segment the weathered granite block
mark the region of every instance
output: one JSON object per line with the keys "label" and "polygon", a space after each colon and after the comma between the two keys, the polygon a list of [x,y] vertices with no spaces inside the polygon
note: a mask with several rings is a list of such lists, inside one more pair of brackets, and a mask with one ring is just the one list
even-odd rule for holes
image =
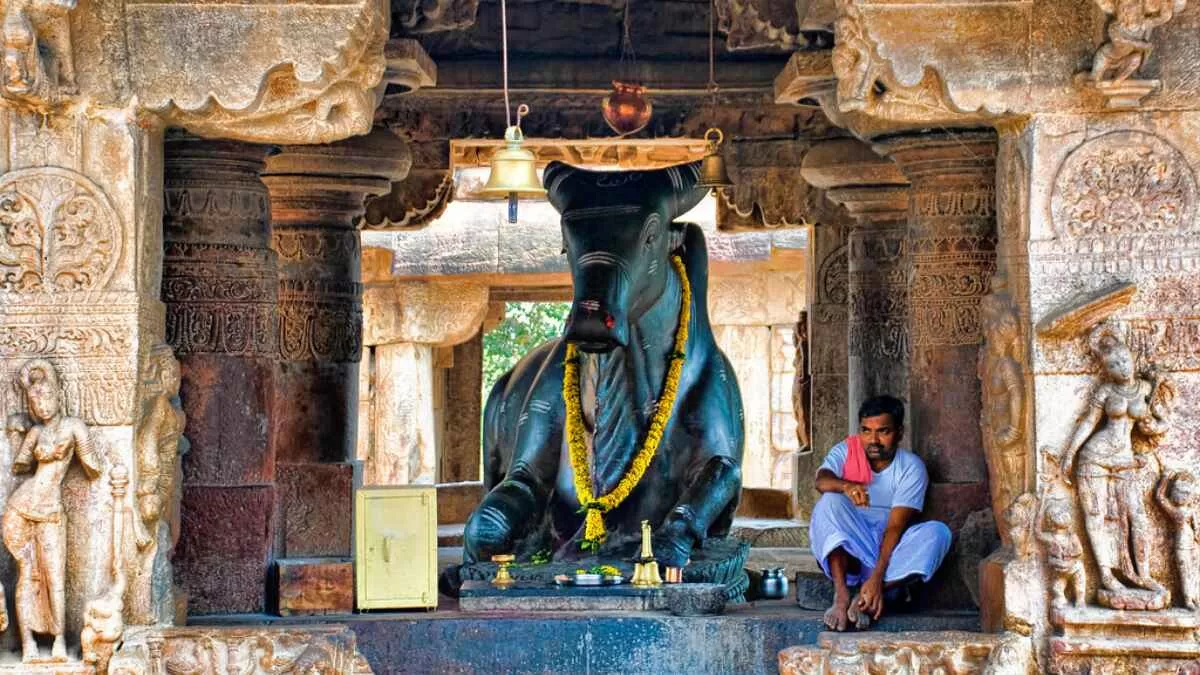
{"label": "weathered granite block", "polygon": [[281,525],[283,533],[283,549],[280,556],[297,557],[350,556],[353,524],[354,467],[347,463],[313,463],[281,464],[277,467],[277,481],[279,492]]}
{"label": "weathered granite block", "polygon": [[466,481],[454,483],[441,483],[437,485],[438,525],[444,525],[465,523],[470,514],[480,503],[484,495],[482,481]]}
{"label": "weathered granite block", "polygon": [[303,559],[284,559],[278,561],[278,608],[281,616],[350,613],[354,610],[354,569],[353,560],[348,558],[307,558]]}
{"label": "weathered granite block", "polygon": [[235,488],[213,487],[188,487],[183,493],[181,534],[175,557],[178,580],[188,595],[190,613],[194,615],[222,613],[257,613],[265,610],[268,566],[274,536],[276,492],[273,486]]}

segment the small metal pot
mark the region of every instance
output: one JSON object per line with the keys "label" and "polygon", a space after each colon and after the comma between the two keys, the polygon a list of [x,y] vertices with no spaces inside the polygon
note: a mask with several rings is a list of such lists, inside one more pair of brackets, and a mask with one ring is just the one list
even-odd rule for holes
{"label": "small metal pot", "polygon": [[783,573],[783,568],[764,568],[761,572],[761,578],[759,584],[759,596],[764,599],[782,599],[787,597],[789,588],[788,580]]}

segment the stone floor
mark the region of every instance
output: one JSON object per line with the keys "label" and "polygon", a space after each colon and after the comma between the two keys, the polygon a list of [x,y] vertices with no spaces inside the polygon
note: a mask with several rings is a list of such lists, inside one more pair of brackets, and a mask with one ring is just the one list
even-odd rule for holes
{"label": "stone floor", "polygon": [[[192,623],[208,625],[337,622],[348,624],[357,634],[359,647],[377,674],[410,673],[544,673],[766,674],[778,672],[778,652],[786,647],[814,644],[822,631],[821,612],[801,610],[790,600],[757,602],[731,607],[726,614],[717,617],[679,618],[662,612],[556,613],[469,613],[460,611],[455,600],[441,596],[436,612],[376,612],[344,616],[288,617],[253,615],[193,617]],[[979,630],[979,615],[968,612],[938,612],[886,617],[875,627],[879,631]]]}

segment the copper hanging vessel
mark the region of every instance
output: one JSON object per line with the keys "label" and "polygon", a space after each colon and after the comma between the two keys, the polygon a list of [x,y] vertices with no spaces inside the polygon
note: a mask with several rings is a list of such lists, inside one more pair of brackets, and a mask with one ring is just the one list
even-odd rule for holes
{"label": "copper hanging vessel", "polygon": [[643,129],[650,121],[652,114],[652,104],[645,96],[647,88],[639,83],[614,81],[612,91],[603,98],[601,106],[604,119],[612,130],[622,136],[631,135]]}

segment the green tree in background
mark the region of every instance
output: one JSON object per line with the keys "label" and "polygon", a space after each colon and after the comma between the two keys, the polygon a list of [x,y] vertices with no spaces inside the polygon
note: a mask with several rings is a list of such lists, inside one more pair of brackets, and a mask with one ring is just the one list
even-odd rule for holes
{"label": "green tree in background", "polygon": [[483,382],[482,395],[485,402],[495,382],[524,356],[543,342],[561,335],[570,307],[570,303],[522,302],[510,302],[506,304],[505,319],[495,328],[483,336]]}

